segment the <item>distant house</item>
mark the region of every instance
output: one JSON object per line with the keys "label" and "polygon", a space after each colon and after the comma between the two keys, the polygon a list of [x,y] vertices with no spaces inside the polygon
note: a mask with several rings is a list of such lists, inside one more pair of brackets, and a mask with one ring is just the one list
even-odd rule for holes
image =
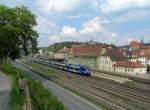
{"label": "distant house", "polygon": [[109,48],[103,47],[101,53],[101,55],[99,57],[99,68],[98,69],[102,71],[107,71],[114,72],[114,68],[113,65],[114,65],[116,61],[122,61],[126,60],[125,56],[123,54],[120,50],[121,49],[115,48]]}
{"label": "distant house", "polygon": [[117,62],[113,65],[114,67],[114,72],[118,73],[122,73],[137,74],[143,74],[147,73],[147,69],[146,66],[145,66],[141,64],[136,62],[123,61],[119,61]]}
{"label": "distant house", "polygon": [[146,48],[141,50],[141,53],[145,56],[146,60],[145,64],[146,63],[148,65],[150,65],[150,47],[148,47]]}
{"label": "distant house", "polygon": [[139,43],[136,41],[132,41],[130,44],[129,51],[135,51],[140,49],[141,48],[140,43]]}
{"label": "distant house", "polygon": [[58,59],[63,59],[65,62],[67,60],[69,52],[69,48],[68,48],[65,47],[60,49],[55,53],[55,57],[53,58]]}
{"label": "distant house", "polygon": [[41,55],[43,52],[44,51],[40,49],[39,51],[38,49],[38,53]]}
{"label": "distant house", "polygon": [[140,49],[139,51],[135,51],[131,52],[131,57],[130,61],[134,62],[138,62],[146,66],[146,65],[150,65],[150,48],[146,47],[147,48]]}

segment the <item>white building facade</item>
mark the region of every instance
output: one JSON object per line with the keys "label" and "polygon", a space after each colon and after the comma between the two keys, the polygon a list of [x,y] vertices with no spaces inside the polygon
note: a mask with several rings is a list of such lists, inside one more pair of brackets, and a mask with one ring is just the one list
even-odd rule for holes
{"label": "white building facade", "polygon": [[[99,59],[99,70],[101,71],[112,72],[116,73],[131,74],[143,74],[147,73],[147,67],[139,63],[135,62],[128,61],[123,55],[123,54],[116,49],[113,49],[105,48],[106,51],[101,53],[101,55]],[[140,59],[144,62],[146,60]],[[103,48],[102,50],[104,50]]]}

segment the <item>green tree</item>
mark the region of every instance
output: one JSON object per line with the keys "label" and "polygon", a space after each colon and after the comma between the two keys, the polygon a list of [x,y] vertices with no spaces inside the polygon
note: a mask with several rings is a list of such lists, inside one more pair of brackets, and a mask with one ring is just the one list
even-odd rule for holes
{"label": "green tree", "polygon": [[28,8],[21,6],[23,7],[10,8],[2,5],[1,7],[0,5],[0,63],[1,63],[7,59],[10,58],[13,60],[20,57],[22,51],[25,55],[28,55],[30,51],[35,52],[37,51],[37,40],[38,34],[34,29],[37,24],[35,15],[31,13],[31,11],[27,9]]}

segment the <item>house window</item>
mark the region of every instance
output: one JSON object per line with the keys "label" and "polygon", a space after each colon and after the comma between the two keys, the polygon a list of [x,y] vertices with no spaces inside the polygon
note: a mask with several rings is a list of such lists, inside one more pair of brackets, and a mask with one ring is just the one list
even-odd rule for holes
{"label": "house window", "polygon": [[132,73],[134,69],[132,67]]}

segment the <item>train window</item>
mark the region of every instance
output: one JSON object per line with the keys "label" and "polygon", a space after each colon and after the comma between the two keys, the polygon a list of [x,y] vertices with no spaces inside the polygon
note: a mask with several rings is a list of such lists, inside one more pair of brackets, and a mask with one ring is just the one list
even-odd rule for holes
{"label": "train window", "polygon": [[69,66],[66,67],[69,69],[73,69],[73,67]]}
{"label": "train window", "polygon": [[79,68],[75,68],[76,71],[79,71]]}
{"label": "train window", "polygon": [[80,68],[81,71],[85,71],[85,68]]}

